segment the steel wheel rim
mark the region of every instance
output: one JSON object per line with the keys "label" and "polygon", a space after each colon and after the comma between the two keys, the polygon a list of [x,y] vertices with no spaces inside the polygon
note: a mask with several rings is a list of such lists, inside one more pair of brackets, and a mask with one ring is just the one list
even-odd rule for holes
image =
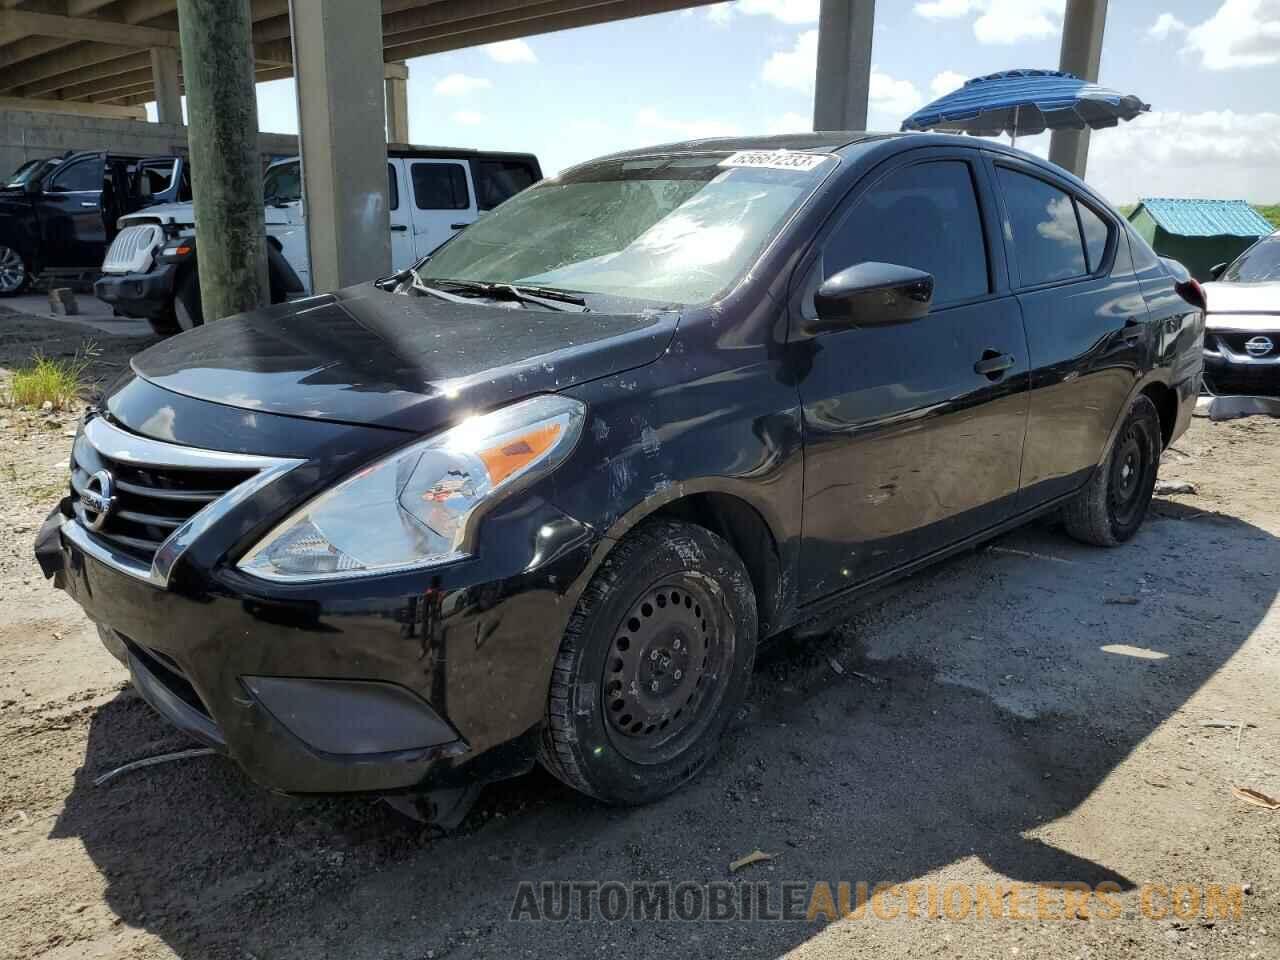
{"label": "steel wheel rim", "polygon": [[1146,431],[1140,423],[1130,424],[1118,439],[1112,459],[1108,501],[1112,517],[1121,526],[1128,525],[1133,519],[1141,505],[1146,475],[1150,466],[1150,448]]}
{"label": "steel wheel rim", "polygon": [[654,583],[638,597],[618,626],[604,664],[601,701],[607,733],[616,751],[636,763],[659,763],[678,755],[700,738],[712,722],[727,684],[733,659],[734,634],[715,585],[701,576],[682,571]]}
{"label": "steel wheel rim", "polygon": [[26,273],[25,263],[16,250],[8,247],[0,246],[0,292],[11,293],[20,288],[25,279]]}

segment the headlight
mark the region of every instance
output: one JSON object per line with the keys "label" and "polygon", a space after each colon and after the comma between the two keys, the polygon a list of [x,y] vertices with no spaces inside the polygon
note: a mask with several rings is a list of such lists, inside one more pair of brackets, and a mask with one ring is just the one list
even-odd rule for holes
{"label": "headlight", "polygon": [[299,581],[375,574],[451,561],[462,557],[469,522],[481,506],[556,467],[572,450],[581,432],[586,407],[581,402],[562,396],[539,396],[469,420],[428,440],[409,446],[367,467],[307,504],[279,525],[241,559],[239,568],[253,575],[277,581]]}

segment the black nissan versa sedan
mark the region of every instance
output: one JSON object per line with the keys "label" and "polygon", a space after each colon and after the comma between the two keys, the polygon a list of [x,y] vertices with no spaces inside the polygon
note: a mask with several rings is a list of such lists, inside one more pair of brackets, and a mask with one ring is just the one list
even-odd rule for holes
{"label": "black nissan versa sedan", "polygon": [[1187,428],[1201,380],[1203,306],[1198,286],[1164,262],[1084,183],[1032,156],[982,140],[941,135],[820,134],[695,142],[634,151],[577,166],[516,196],[407,271],[379,281],[222,320],[147,349],[86,415],[74,446],[69,494],[43,527],[35,550],[46,573],[84,607],[144,698],[169,721],[232,758],[259,783],[281,791],[453,796],[541,763],[570,786],[611,803],[647,802],[676,788],[703,768],[747,689],[758,641],[832,613],[871,589],[1053,509],[1078,539],[1109,547],[1131,539],[1146,514],[1162,449]]}

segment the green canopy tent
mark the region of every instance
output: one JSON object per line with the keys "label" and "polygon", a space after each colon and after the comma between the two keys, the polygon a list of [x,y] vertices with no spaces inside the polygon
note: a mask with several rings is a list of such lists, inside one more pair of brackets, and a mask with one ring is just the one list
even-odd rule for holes
{"label": "green canopy tent", "polygon": [[1199,281],[1211,280],[1213,265],[1230,261],[1259,238],[1271,234],[1275,228],[1243,200],[1221,200],[1154,198],[1143,198],[1128,218],[1135,230],[1161,255],[1180,261]]}

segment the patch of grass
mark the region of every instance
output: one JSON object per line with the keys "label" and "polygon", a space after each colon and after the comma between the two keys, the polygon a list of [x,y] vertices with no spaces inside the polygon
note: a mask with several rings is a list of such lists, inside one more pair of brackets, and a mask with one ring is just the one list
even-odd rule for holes
{"label": "patch of grass", "polygon": [[1271,205],[1254,205],[1254,209],[1264,217],[1269,220],[1273,227],[1280,229],[1280,204],[1275,204]]}
{"label": "patch of grass", "polygon": [[45,402],[51,403],[54,410],[65,410],[81,396],[85,388],[85,373],[98,354],[97,345],[91,342],[82,347],[72,359],[53,359],[40,354],[34,355],[31,365],[13,370],[6,399],[9,406],[41,408]]}

